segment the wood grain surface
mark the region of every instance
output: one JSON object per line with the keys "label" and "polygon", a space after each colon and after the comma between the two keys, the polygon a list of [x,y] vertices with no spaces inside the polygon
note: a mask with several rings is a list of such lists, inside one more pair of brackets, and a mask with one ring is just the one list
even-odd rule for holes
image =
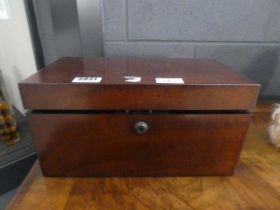
{"label": "wood grain surface", "polygon": [[254,210],[280,210],[280,153],[267,143],[268,136],[267,132],[267,128],[269,117],[269,113],[258,112],[254,114],[253,119],[248,132],[245,145],[241,154],[241,159],[234,176],[230,177],[206,177],[140,178],[47,178],[43,177],[38,163],[36,163],[7,209],[13,210],[91,210],[101,209],[110,210],[114,209],[127,210],[134,210],[161,209],[168,210],[172,209],[181,210]]}
{"label": "wood grain surface", "polygon": [[[157,113],[135,114],[117,113],[113,114],[99,113],[63,113],[35,113],[28,114],[28,121],[31,129],[34,142],[44,175],[55,177],[130,176],[175,176],[198,175],[231,175],[235,168],[251,118],[249,113],[237,113],[231,114],[213,113],[209,114],[201,113],[182,113],[178,114]],[[138,134],[135,129],[136,122],[145,122],[149,128],[146,134]]]}
{"label": "wood grain surface", "polygon": [[[19,84],[23,104],[25,109],[40,110],[123,110],[127,109],[134,110],[147,110],[151,109],[156,110],[251,110],[255,105],[260,88],[259,84],[232,70],[228,67],[216,61],[204,59],[157,59],[123,58],[98,58],[94,59],[82,58],[62,58],[26,79]],[[95,77],[97,76],[102,77],[101,83],[71,83],[75,77]],[[157,78],[182,78],[185,84],[159,84],[154,80]],[[141,77],[141,82],[133,83],[125,81],[125,76],[134,76]]]}

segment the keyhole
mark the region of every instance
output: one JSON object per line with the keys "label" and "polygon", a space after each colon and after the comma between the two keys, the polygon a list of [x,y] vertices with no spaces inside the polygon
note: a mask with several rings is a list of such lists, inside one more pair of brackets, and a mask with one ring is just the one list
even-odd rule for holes
{"label": "keyhole", "polygon": [[148,124],[145,122],[137,122],[135,125],[135,129],[138,134],[143,134],[147,132],[148,130]]}

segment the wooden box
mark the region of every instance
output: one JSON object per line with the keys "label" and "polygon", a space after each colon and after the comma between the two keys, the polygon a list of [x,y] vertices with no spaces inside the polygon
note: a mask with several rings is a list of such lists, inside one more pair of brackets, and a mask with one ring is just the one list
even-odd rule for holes
{"label": "wooden box", "polygon": [[102,58],[94,59],[72,58],[63,58],[39,71],[19,84],[24,108],[29,110],[28,119],[42,170],[45,176],[75,176],[79,177],[86,176],[176,176],[199,175],[231,175],[234,171],[250,121],[250,111],[255,105],[259,91],[260,85],[233,71],[221,63],[211,60],[185,59],[138,59],[128,58],[118,59]]}

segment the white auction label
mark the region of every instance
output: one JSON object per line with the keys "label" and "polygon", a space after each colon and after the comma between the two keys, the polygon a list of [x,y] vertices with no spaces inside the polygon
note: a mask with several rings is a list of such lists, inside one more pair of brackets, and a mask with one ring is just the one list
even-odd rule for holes
{"label": "white auction label", "polygon": [[184,84],[184,80],[181,78],[156,78],[156,83],[167,84]]}
{"label": "white auction label", "polygon": [[141,81],[141,77],[135,76],[124,76],[125,80],[125,82],[134,82],[132,83],[140,82]]}
{"label": "white auction label", "polygon": [[76,77],[71,81],[74,83],[100,83],[102,81],[102,77]]}

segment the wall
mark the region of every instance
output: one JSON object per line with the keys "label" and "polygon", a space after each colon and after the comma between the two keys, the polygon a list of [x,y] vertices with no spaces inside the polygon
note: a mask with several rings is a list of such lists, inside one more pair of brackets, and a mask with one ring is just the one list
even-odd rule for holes
{"label": "wall", "polygon": [[117,1],[113,0],[103,0],[104,42],[105,52],[105,56],[112,57],[119,56],[164,57],[205,58],[213,58],[221,61],[238,71],[239,71],[262,83],[262,97],[280,96],[280,64],[279,60],[280,52],[280,0],[274,0],[189,0],[121,0]]}
{"label": "wall", "polygon": [[9,91],[9,97],[12,103],[23,113],[23,109],[18,89],[17,83],[28,76],[36,72],[36,66],[29,31],[25,9],[24,2],[21,0],[9,0],[10,15],[10,19],[6,20],[0,20],[0,69],[2,70],[8,91]]}
{"label": "wall", "polygon": [[81,56],[82,49],[81,48],[81,44],[78,19],[76,0],[37,0],[33,1],[36,15],[36,19],[43,51],[44,59],[46,65],[50,64],[56,60],[61,57],[72,56],[74,57]]}
{"label": "wall", "polygon": [[103,55],[102,25],[100,11],[101,0],[35,0],[34,3],[37,25],[42,46],[45,64],[47,65],[62,57],[79,57],[77,56],[93,57]]}

